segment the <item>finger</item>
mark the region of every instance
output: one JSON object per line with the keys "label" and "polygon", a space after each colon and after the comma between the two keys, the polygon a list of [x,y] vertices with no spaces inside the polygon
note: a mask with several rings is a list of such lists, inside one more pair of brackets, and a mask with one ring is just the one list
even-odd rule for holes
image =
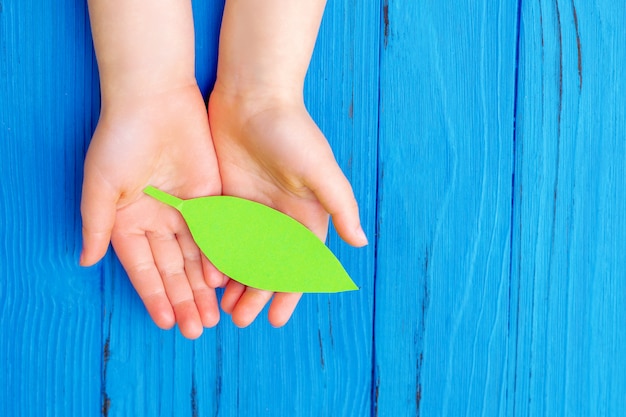
{"label": "finger", "polygon": [[210,328],[214,327],[219,323],[220,317],[215,289],[209,288],[204,282],[200,288],[192,288],[194,295],[194,299],[200,315],[202,325],[206,328]]}
{"label": "finger", "polygon": [[148,232],[147,234],[155,263],[161,277],[168,298],[173,308],[180,331],[186,338],[194,339],[200,336],[203,330],[202,322],[185,269],[185,261],[178,240],[174,234],[166,233]]}
{"label": "finger", "polygon": [[334,159],[330,159],[322,164],[320,171],[326,173],[323,175],[311,175],[308,184],[309,188],[314,192],[322,205],[332,217],[336,229],[339,235],[348,243],[354,246],[365,246],[368,242],[360,222],[358,204],[356,200],[351,186]]}
{"label": "finger", "polygon": [[269,308],[268,319],[272,326],[277,327],[281,327],[285,325],[291,317],[302,295],[301,293],[276,293]]}
{"label": "finger", "polygon": [[225,290],[223,294],[221,302],[221,306],[222,310],[228,314],[232,314],[233,311],[237,303],[245,291],[246,290],[246,286],[234,280],[230,280],[226,285]]}
{"label": "finger", "polygon": [[176,235],[184,258],[184,267],[193,295],[194,300],[200,316],[203,327],[214,327],[219,321],[219,310],[217,304],[217,300],[214,289],[209,287],[205,281],[202,258],[203,258],[191,235],[187,230]]}
{"label": "finger", "polygon": [[83,245],[79,262],[81,266],[91,266],[98,262],[107,252],[116,215],[116,205],[118,197],[117,193],[113,192],[107,184],[100,180],[98,174],[86,164],[85,171],[85,178],[83,184],[81,203]]}
{"label": "finger", "polygon": [[266,291],[248,287],[238,300],[232,312],[232,319],[234,324],[239,327],[246,327],[252,323],[267,303],[272,297],[274,293],[270,291]]}
{"label": "finger", "polygon": [[223,279],[221,285],[218,287],[222,288],[226,287],[230,281],[230,278],[224,274],[223,275]]}
{"label": "finger", "polygon": [[206,283],[210,288],[214,288],[223,287],[227,278],[203,255],[202,258],[202,265],[205,279]]}
{"label": "finger", "polygon": [[155,265],[153,255],[145,235],[119,235],[114,233],[112,237],[114,249],[124,268],[127,272],[130,280],[145,306],[150,316],[157,326],[163,329],[171,329],[175,323],[175,315],[165,291],[161,277]]}

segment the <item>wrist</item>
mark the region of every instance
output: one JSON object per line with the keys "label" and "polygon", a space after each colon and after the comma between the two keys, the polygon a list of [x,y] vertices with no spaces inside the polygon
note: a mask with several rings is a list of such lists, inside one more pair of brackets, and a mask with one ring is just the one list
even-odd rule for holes
{"label": "wrist", "polygon": [[[103,100],[98,124],[103,130],[112,129],[117,132],[116,136],[125,140],[134,141],[142,139],[138,135],[129,133],[134,131],[157,130],[169,130],[168,126],[184,124],[194,124],[199,122],[199,118],[206,120],[206,109],[204,100],[197,85],[193,84],[157,93],[151,92],[143,95],[127,94],[121,95],[107,101]],[[174,135],[169,138],[174,142],[180,139]]]}
{"label": "wrist", "polygon": [[102,80],[101,85],[101,94],[102,108],[117,107],[134,107],[153,102],[162,101],[164,97],[191,89],[198,89],[196,80],[194,76],[176,75],[178,76],[163,76],[163,78],[154,77],[141,79],[133,77],[128,77]]}
{"label": "wrist", "polygon": [[290,84],[274,83],[270,81],[256,80],[240,80],[230,77],[228,79],[220,78],[219,72],[211,97],[220,101],[221,105],[225,105],[231,108],[236,108],[241,114],[250,115],[272,108],[299,107],[304,107],[304,101],[302,88],[297,85]]}
{"label": "wrist", "polygon": [[89,11],[94,44],[100,77],[102,97],[104,102],[135,96],[150,95],[154,92],[166,91],[172,87],[188,83],[195,78],[193,15],[190,1],[97,0],[89,0]]}
{"label": "wrist", "polygon": [[258,2],[227,0],[224,11],[220,35],[216,88],[221,92],[233,97],[265,99],[276,100],[301,101],[305,78],[313,51],[326,0],[298,1],[270,0]]}

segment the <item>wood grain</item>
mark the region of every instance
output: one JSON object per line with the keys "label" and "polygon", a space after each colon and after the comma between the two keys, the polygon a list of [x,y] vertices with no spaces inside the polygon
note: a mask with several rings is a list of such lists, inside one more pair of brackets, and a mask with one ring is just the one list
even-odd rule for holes
{"label": "wood grain", "polygon": [[623,413],[623,401],[626,390],[626,357],[623,352],[626,335],[623,325],[626,319],[623,299],[626,294],[626,259],[623,255],[626,227],[623,214],[626,210],[626,145],[624,138],[626,115],[623,94],[626,78],[621,67],[626,61],[623,45],[626,37],[622,29],[626,15],[623,5],[606,1],[541,1],[522,3],[518,128],[516,138],[516,169],[514,218],[513,279],[518,290],[518,303],[513,310],[517,331],[513,387],[514,400],[509,415],[618,415]]}
{"label": "wood grain", "polygon": [[100,411],[100,336],[102,304],[100,268],[80,269],[77,264],[80,245],[79,201],[83,155],[86,140],[94,124],[92,108],[97,86],[93,73],[93,53],[89,37],[85,6],[66,1],[44,4],[27,1],[4,1],[0,7],[0,200],[0,414],[7,416],[49,416],[98,415]]}
{"label": "wood grain", "polygon": [[380,154],[378,196],[378,239],[375,304],[375,383],[373,416],[450,415],[501,415],[506,403],[507,385],[510,235],[517,8],[516,2],[439,2],[435,4],[411,3],[390,0],[383,4],[383,38],[381,45]]}

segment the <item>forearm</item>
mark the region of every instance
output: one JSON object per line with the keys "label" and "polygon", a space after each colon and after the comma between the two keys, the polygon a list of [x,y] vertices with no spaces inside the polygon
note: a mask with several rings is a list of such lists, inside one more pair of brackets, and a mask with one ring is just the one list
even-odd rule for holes
{"label": "forearm", "polygon": [[103,104],[122,96],[154,93],[195,82],[194,61],[193,24],[190,0],[89,0],[89,9],[94,42],[100,75]]}
{"label": "forearm", "polygon": [[317,36],[325,5],[325,0],[265,0],[261,1],[247,0],[227,0],[224,13],[220,38],[217,79],[216,88],[227,94],[235,96],[256,94],[261,95],[268,94],[301,97],[306,74]]}

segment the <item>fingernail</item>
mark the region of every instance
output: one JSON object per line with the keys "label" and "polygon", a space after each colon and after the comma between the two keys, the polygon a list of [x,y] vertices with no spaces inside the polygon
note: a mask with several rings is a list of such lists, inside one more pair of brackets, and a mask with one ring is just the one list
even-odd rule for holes
{"label": "fingernail", "polygon": [[359,240],[359,241],[363,243],[363,245],[367,245],[368,244],[368,240],[366,235],[362,228],[360,226],[357,231],[357,236]]}

